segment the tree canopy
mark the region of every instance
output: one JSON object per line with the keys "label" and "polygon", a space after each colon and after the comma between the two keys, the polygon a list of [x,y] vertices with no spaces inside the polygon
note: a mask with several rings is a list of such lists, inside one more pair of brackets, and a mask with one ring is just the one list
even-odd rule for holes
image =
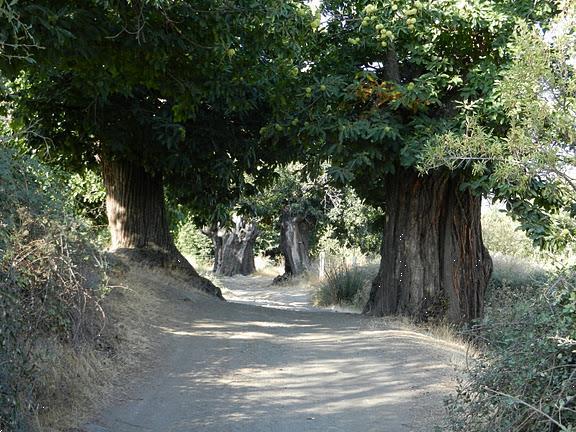
{"label": "tree canopy", "polygon": [[494,88],[493,105],[499,108],[499,127],[490,122],[474,107],[466,113],[464,132],[458,133],[450,132],[436,137],[436,143],[426,148],[421,163],[427,170],[440,164],[455,169],[469,165],[476,176],[475,185],[491,191],[494,198],[504,200],[509,211],[522,222],[522,227],[538,246],[555,250],[565,246],[575,237],[574,217],[576,213],[576,184],[574,180],[574,167],[576,163],[576,38],[576,2],[566,2],[561,13],[552,21],[548,29],[522,23],[516,30],[508,49],[512,62],[499,75]]}
{"label": "tree canopy", "polygon": [[[162,172],[173,186],[186,181],[185,196],[200,210],[213,206],[230,192],[242,189],[245,170],[256,176],[265,167],[262,161],[279,158],[272,147],[258,147],[258,132],[279,98],[283,98],[284,88],[300,69],[299,56],[312,16],[310,9],[298,2],[265,1],[261,2],[119,1],[94,0],[79,2],[68,0],[19,3],[17,12],[38,49],[32,49],[30,62],[7,58],[1,64],[4,73],[18,78],[13,85],[17,101],[14,119],[16,126],[34,125],[34,135],[30,137],[31,144],[50,159],[74,167],[95,163],[94,156],[107,154],[136,162],[150,172]],[[206,188],[223,193],[223,197],[202,193]]]}
{"label": "tree canopy", "polygon": [[339,249],[358,249],[367,254],[377,253],[378,248],[377,221],[380,211],[365,204],[350,187],[336,187],[326,172],[326,166],[322,167],[319,176],[310,177],[305,166],[298,164],[292,164],[277,170],[275,180],[258,194],[252,197],[246,197],[240,201],[237,211],[251,218],[257,222],[262,233],[259,242],[261,248],[272,250],[278,247],[280,217],[284,212],[291,216],[299,216],[310,221],[312,227],[311,250],[313,254],[328,247],[333,254]]}
{"label": "tree canopy", "polygon": [[557,2],[505,1],[470,2],[451,0],[425,2],[405,1],[323,1],[323,20],[315,34],[315,43],[312,47],[310,68],[302,74],[298,101],[291,108],[290,115],[264,131],[265,135],[286,134],[297,140],[313,143],[309,154],[331,160],[333,177],[345,182],[352,181],[369,199],[381,199],[382,176],[399,168],[416,166],[436,136],[449,132],[462,133],[466,114],[472,109],[494,128],[505,129],[504,108],[497,97],[493,86],[513,58],[509,45],[518,26],[536,22],[545,29],[551,17],[558,12]]}

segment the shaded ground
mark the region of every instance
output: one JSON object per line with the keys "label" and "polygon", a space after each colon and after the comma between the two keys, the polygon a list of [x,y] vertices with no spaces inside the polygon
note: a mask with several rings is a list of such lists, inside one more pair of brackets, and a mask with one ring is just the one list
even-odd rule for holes
{"label": "shaded ground", "polygon": [[[462,353],[458,347],[443,345],[426,336],[400,328],[386,327],[360,315],[304,310],[274,309],[229,302],[225,303],[167,286],[163,292],[168,294],[159,308],[165,318],[156,325],[158,349],[156,365],[139,376],[121,398],[104,410],[98,418],[84,427],[84,431],[231,432],[304,432],[309,431],[373,432],[433,431],[433,420],[442,416],[442,397],[452,388],[453,360],[461,361]],[[228,298],[250,303],[252,297],[269,306],[306,309],[305,294],[296,289],[286,295],[256,277],[251,291],[251,277],[220,280],[228,285]]]}

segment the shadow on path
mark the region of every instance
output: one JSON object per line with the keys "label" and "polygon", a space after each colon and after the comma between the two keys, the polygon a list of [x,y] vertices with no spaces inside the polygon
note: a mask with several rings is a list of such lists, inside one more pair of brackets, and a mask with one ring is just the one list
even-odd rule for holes
{"label": "shadow on path", "polygon": [[85,431],[230,432],[304,432],[308,431],[375,432],[431,431],[429,415],[437,415],[442,409],[442,398],[451,387],[452,368],[449,359],[462,354],[457,349],[439,345],[430,338],[417,333],[400,329],[375,328],[371,319],[358,315],[271,309],[240,304],[207,301],[185,302],[175,305],[167,319],[158,326],[161,344],[157,366],[131,386],[126,399],[105,410],[97,421],[85,427]]}

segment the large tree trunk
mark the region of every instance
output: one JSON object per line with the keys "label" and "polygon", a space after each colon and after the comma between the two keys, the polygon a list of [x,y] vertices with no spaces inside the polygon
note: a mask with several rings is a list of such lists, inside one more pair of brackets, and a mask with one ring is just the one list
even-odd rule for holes
{"label": "large tree trunk", "polygon": [[311,269],[311,263],[309,255],[310,241],[314,223],[302,216],[291,216],[288,211],[283,211],[281,218],[281,230],[280,249],[285,261],[285,271],[284,275],[277,277],[274,281],[280,282],[293,276],[297,276]]}
{"label": "large tree trunk", "polygon": [[444,171],[420,177],[415,171],[402,169],[385,179],[385,206],[386,218],[383,235],[379,273],[373,282],[370,298],[363,312],[372,315],[404,314],[423,320],[434,318],[446,318],[452,322],[465,322],[482,316],[484,295],[492,270],[492,262],[487,250],[483,245],[481,227],[481,198],[466,190],[459,190],[463,178]]}
{"label": "large tree trunk", "polygon": [[177,250],[170,232],[165,208],[162,175],[152,175],[139,166],[133,163],[102,158],[101,162],[105,188],[107,194],[106,203],[107,213],[112,242],[111,251],[135,261],[148,265],[154,265],[176,270],[190,280],[196,288],[216,296],[222,298],[220,289],[198,274],[192,266]]}
{"label": "large tree trunk", "polygon": [[221,275],[230,276],[238,274],[247,275],[252,274],[255,270],[254,245],[259,232],[256,224],[246,221],[240,217],[234,217],[235,226],[230,228],[215,228],[209,231],[213,241],[215,253],[214,272]]}

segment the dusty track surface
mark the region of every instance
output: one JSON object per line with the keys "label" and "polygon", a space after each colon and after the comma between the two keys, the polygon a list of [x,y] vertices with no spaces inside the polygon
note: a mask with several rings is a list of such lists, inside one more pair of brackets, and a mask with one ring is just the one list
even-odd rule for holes
{"label": "dusty track surface", "polygon": [[203,296],[187,294],[175,287],[158,308],[165,318],[153,326],[157,332],[157,352],[154,366],[140,373],[118,399],[82,430],[90,432],[129,432],[144,431],[167,432],[331,432],[377,432],[432,431],[434,424],[442,415],[442,398],[453,386],[453,361],[461,361],[463,353],[459,347],[441,343],[416,332],[378,322],[360,315],[308,310],[306,290],[294,288],[292,292],[280,293],[283,288],[269,287],[269,279],[261,278],[220,279],[220,284],[229,287],[224,293],[232,300],[248,303],[257,300],[274,308],[229,302],[219,302]]}

